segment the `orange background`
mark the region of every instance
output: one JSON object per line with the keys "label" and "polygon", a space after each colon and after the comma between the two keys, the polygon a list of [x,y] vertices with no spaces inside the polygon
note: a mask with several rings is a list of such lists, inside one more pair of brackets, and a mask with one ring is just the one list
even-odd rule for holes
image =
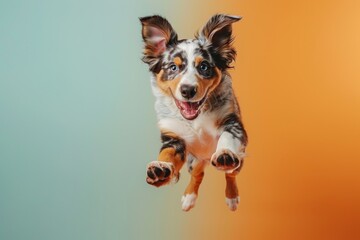
{"label": "orange background", "polygon": [[[69,240],[186,240],[252,240],[325,239],[360,240],[360,0],[327,1],[251,0],[187,0],[177,1],[155,0],[94,0],[35,0],[0,1],[0,239]],[[184,167],[179,183],[156,189],[145,182],[146,164],[156,159],[161,145],[147,67],[141,60],[143,45],[139,17],[160,14],[169,20],[181,38],[193,38],[195,32],[215,13],[225,13],[243,16],[242,20],[234,25],[235,46],[238,52],[235,69],[231,71],[235,90],[242,109],[244,123],[249,135],[248,154],[238,180],[241,201],[237,212],[230,212],[225,203],[225,176],[210,165],[207,169],[196,206],[189,212],[182,212],[180,199],[189,180],[189,175]]]}
{"label": "orange background", "polygon": [[217,12],[223,12],[242,15],[244,20],[234,24],[235,46],[238,52],[235,70],[231,71],[235,90],[242,109],[244,123],[249,135],[248,157],[238,179],[241,200],[238,212],[232,213],[226,211],[221,195],[224,188],[223,176],[214,170],[208,170],[200,190],[200,196],[194,211],[202,211],[193,215],[199,223],[194,239],[360,239],[360,88],[360,1],[242,1],[236,4],[222,1],[221,6],[214,4],[206,7],[202,21]]}

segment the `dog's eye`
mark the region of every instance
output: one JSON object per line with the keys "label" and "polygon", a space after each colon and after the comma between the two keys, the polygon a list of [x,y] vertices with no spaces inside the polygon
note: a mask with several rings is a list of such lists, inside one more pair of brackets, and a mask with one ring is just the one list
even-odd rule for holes
{"label": "dog's eye", "polygon": [[174,72],[178,70],[178,66],[177,65],[173,63],[174,64],[170,64],[169,69]]}
{"label": "dog's eye", "polygon": [[213,76],[214,70],[213,72],[213,67],[211,66],[209,62],[205,61],[202,61],[197,67],[198,72],[204,77],[206,78],[210,78]]}
{"label": "dog's eye", "polygon": [[207,62],[202,62],[200,66],[200,70],[204,72],[208,70],[209,68],[209,66]]}

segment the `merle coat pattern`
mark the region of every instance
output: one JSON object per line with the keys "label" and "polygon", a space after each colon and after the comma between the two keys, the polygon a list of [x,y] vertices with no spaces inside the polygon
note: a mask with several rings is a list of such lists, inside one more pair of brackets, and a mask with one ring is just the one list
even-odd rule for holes
{"label": "merle coat pattern", "polygon": [[182,198],[182,210],[187,211],[194,207],[198,194],[198,190],[204,175],[204,168],[210,163],[219,170],[225,172],[226,184],[226,202],[230,210],[236,210],[239,202],[239,198],[236,177],[242,167],[247,141],[247,135],[241,120],[240,109],[232,88],[232,81],[227,69],[229,69],[236,56],[236,52],[232,45],[232,23],[237,22],[241,17],[218,14],[212,17],[193,39],[179,40],[177,34],[167,20],[157,15],[140,18],[144,43],[143,61],[148,64],[151,75],[151,86],[156,99],[155,105],[161,136],[162,146],[157,160],[148,163],[146,181],[150,184],[158,187],[179,180],[180,170],[185,163],[191,175],[191,180]]}

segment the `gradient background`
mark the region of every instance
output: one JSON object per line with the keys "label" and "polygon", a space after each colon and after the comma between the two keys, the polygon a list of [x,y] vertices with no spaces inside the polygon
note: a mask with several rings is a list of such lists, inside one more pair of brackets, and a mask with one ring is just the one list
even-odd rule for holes
{"label": "gradient background", "polygon": [[[233,1],[111,1],[37,0],[31,1],[9,0],[0,2],[0,240],[23,239],[45,240],[155,239],[360,239],[360,0],[319,1],[255,0]],[[237,212],[230,212],[224,202],[224,175],[208,167],[196,207],[189,213],[181,212],[180,199],[189,177],[185,170],[178,184],[158,189],[148,186],[145,182],[145,165],[156,158],[160,144],[147,68],[140,60],[142,47],[138,17],[157,13],[167,17],[181,37],[189,38],[216,12],[242,15],[244,19],[234,25],[238,55],[232,75],[234,80],[234,87],[242,108],[244,122],[250,137],[247,159],[238,180],[240,188],[241,203]]]}

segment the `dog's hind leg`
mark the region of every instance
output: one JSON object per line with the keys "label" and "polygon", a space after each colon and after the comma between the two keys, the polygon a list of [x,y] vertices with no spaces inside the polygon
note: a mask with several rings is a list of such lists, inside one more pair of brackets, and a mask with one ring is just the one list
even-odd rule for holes
{"label": "dog's hind leg", "polygon": [[170,132],[163,132],[161,135],[162,142],[163,144],[160,150],[158,161],[154,161],[149,163],[147,167],[147,176],[146,181],[150,184],[157,187],[168,184],[172,178],[177,182],[179,178],[179,172],[185,161],[185,156],[186,152],[184,140],[179,137],[175,134]]}
{"label": "dog's hind leg", "polygon": [[240,168],[239,168],[234,171],[230,173],[225,173],[226,183],[226,191],[225,189],[226,203],[227,205],[231,211],[235,211],[236,210],[240,200],[238,192],[238,189],[236,181],[236,175],[240,172]]}
{"label": "dog's hind leg", "polygon": [[181,200],[182,202],[182,208],[184,211],[188,211],[195,206],[195,204],[198,194],[198,190],[204,176],[204,169],[206,165],[206,161],[202,161],[195,158],[190,154],[189,153],[187,162],[188,168],[189,173],[190,171],[191,177],[190,181],[183,195]]}

